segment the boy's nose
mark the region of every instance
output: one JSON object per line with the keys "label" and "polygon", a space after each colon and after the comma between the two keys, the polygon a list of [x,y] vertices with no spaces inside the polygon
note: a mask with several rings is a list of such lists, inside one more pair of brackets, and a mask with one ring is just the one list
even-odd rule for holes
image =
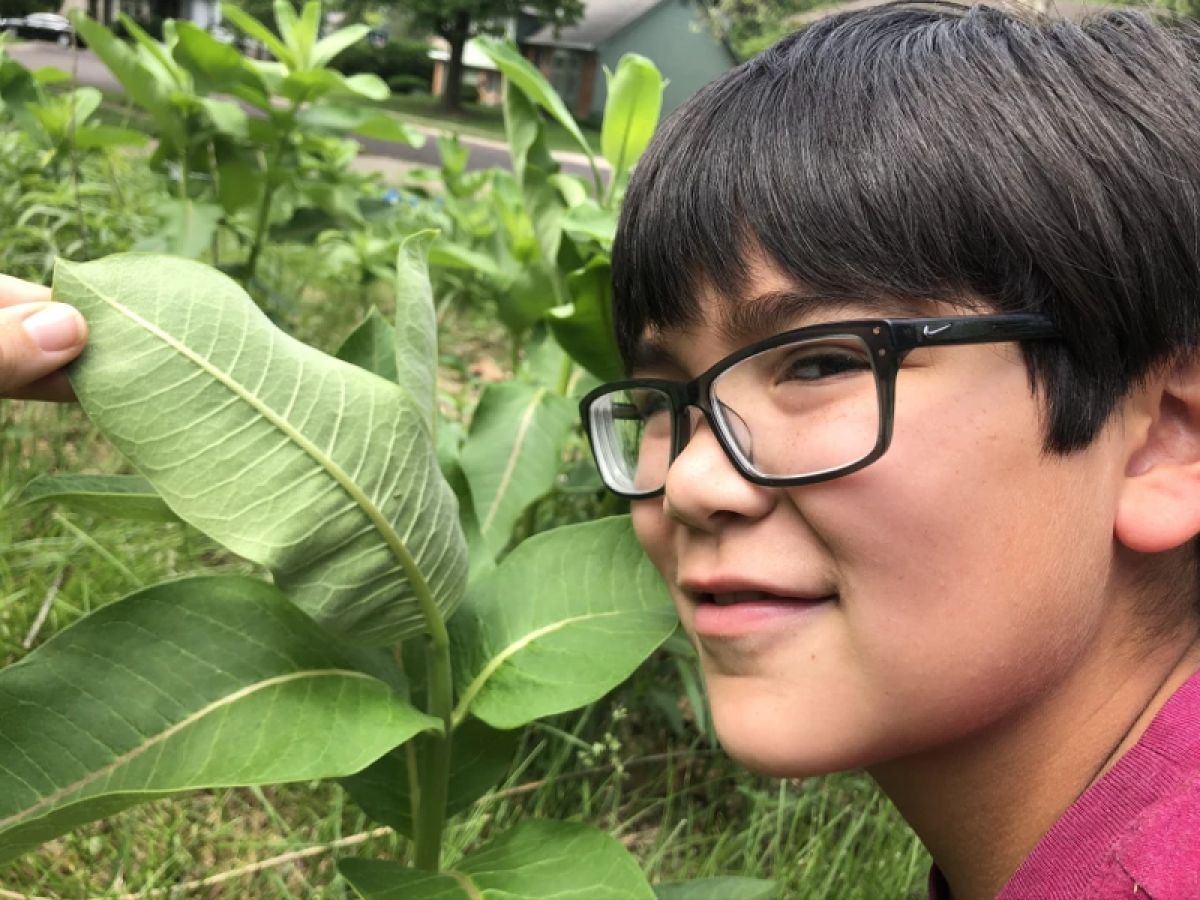
{"label": "boy's nose", "polygon": [[765,515],[775,504],[776,490],[754,484],[742,477],[728,457],[704,417],[696,410],[690,422],[690,435],[682,450],[669,467],[665,481],[664,504],[670,515],[684,524],[702,530],[713,530],[729,514],[749,518]]}

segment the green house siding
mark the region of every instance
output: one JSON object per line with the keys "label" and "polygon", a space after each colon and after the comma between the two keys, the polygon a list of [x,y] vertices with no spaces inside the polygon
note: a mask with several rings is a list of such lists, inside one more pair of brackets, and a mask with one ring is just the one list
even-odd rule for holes
{"label": "green house siding", "polygon": [[[688,0],[665,0],[661,4],[627,26],[599,49],[599,61],[610,70],[614,71],[621,56],[628,52],[640,53],[653,61],[668,81],[663,97],[663,116],[672,111],[705,84],[735,66],[735,60],[725,46],[712,35],[695,6]],[[601,71],[596,77],[592,94],[592,117],[598,119],[602,116],[606,95],[606,81]]]}

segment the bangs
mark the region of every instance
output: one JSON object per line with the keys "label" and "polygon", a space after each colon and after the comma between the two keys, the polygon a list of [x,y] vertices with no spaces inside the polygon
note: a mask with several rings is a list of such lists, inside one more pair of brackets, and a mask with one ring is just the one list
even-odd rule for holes
{"label": "bangs", "polygon": [[698,293],[706,288],[734,303],[752,260],[762,260],[806,288],[837,298],[980,299],[1000,312],[1040,312],[1060,322],[1069,356],[1087,372],[1130,371],[1166,338],[1154,320],[1131,321],[1134,303],[1165,302],[1171,291],[1196,291],[1200,141],[1194,35],[1156,26],[1145,14],[1108,11],[1080,24],[1029,19],[988,7],[902,4],[831,17],[791,36],[697,93],[663,127],[631,179],[613,251],[614,309],[618,343],[626,359],[645,330],[687,327],[699,319]]}

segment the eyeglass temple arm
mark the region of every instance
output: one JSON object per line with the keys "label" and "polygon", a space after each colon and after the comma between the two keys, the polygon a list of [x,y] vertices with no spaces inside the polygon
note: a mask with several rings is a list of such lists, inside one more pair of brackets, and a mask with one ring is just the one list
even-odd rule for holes
{"label": "eyeglass temple arm", "polygon": [[924,346],[940,346],[1053,338],[1059,335],[1053,323],[1045,317],[1029,314],[948,317],[889,320],[897,349],[902,351]]}

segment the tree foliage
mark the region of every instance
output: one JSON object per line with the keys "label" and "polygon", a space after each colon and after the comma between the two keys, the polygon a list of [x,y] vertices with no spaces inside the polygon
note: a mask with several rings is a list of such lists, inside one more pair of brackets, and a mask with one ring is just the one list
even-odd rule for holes
{"label": "tree foliage", "polygon": [[718,38],[727,41],[739,59],[749,59],[797,27],[796,17],[823,6],[831,5],[830,0],[707,0],[707,12],[711,27]]}
{"label": "tree foliage", "polygon": [[449,57],[442,89],[442,108],[448,111],[457,111],[460,106],[461,86],[464,72],[463,53],[467,40],[479,34],[502,34],[506,21],[529,15],[543,23],[549,23],[559,27],[572,24],[583,14],[584,0],[447,0],[404,0],[403,6],[416,29],[429,31],[443,38],[449,45]]}

